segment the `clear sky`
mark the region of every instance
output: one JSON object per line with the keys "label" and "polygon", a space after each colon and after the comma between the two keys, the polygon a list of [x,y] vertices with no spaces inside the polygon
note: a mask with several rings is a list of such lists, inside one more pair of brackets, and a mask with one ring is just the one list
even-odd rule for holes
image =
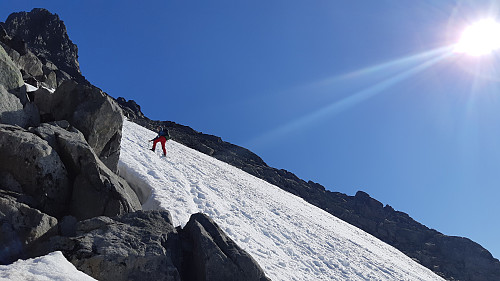
{"label": "clear sky", "polygon": [[496,1],[367,0],[309,1],[237,1],[192,1],[10,0],[0,0],[0,18],[3,22],[11,12],[30,10],[35,7],[44,7],[59,15],[66,24],[70,38],[78,45],[81,70],[88,80],[112,96],[136,100],[150,119],[170,120],[248,148],[259,155],[271,166],[289,170],[304,179],[319,182],[330,190],[354,195],[357,190],[363,190],[383,203],[405,212],[420,222],[445,234],[468,237],[484,246],[500,259],[500,226],[498,218],[500,211],[500,60],[497,53],[479,57],[452,51],[466,26],[484,18],[500,18],[500,3]]}

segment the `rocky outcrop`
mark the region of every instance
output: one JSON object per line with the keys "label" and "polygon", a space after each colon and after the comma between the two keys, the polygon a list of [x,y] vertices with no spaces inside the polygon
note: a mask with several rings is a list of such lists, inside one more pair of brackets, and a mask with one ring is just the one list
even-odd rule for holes
{"label": "rocky outcrop", "polygon": [[23,127],[26,125],[26,119],[25,115],[23,111],[23,106],[17,97],[6,90],[3,85],[0,84],[0,122],[5,124],[16,125]]}
{"label": "rocky outcrop", "polygon": [[21,126],[19,127],[37,126],[40,122],[40,118],[38,108],[32,103],[27,102],[24,106],[16,95],[9,93],[0,83],[0,123]]}
{"label": "rocky outcrop", "polygon": [[36,125],[40,122],[38,110],[35,105],[29,102],[23,80],[20,71],[4,50],[0,45],[0,122],[5,124],[16,125],[23,127]]}
{"label": "rocky outcrop", "polygon": [[19,193],[3,191],[0,190],[0,240],[2,247],[0,250],[0,264],[10,263],[16,260],[21,254],[25,252],[27,247],[36,241],[44,235],[57,234],[56,226],[58,220],[43,213],[36,209],[30,207],[16,197],[21,197]]}
{"label": "rocky outcrop", "polygon": [[58,216],[65,212],[67,208],[71,194],[68,175],[64,165],[59,156],[48,143],[34,134],[15,126],[0,124],[0,169],[3,173],[10,174],[15,181],[21,188],[24,193],[31,196],[36,200],[38,209],[53,216]]}
{"label": "rocky outcrop", "polygon": [[10,57],[5,51],[1,45],[0,47],[0,69],[3,71],[0,71],[0,85],[3,85],[5,89],[9,91],[14,90],[21,88],[24,84],[21,74],[19,70]]}
{"label": "rocky outcrop", "polygon": [[14,191],[20,191],[34,198],[34,207],[52,216],[59,217],[70,214],[80,219],[85,219],[102,215],[113,216],[142,209],[137,196],[125,180],[116,175],[102,163],[85,140],[82,134],[66,122],[59,122],[52,124],[43,124],[28,131],[15,126],[0,124],[0,171],[5,179],[3,189]]}
{"label": "rocky outcrop", "polygon": [[43,124],[36,128],[32,128],[32,132],[36,134],[48,142],[61,157],[65,165],[72,180],[72,189],[71,214],[81,220],[103,215],[109,216],[113,216],[142,209],[137,196],[126,181],[119,177],[106,167],[95,154],[93,150],[80,132],[66,121],[61,121],[50,124]]}
{"label": "rocky outcrop", "polygon": [[181,232],[188,242],[189,247],[184,247],[185,261],[188,265],[189,269],[184,271],[187,275],[185,280],[233,280],[248,281],[257,280],[261,281],[270,280],[264,274],[261,268],[251,256],[236,245],[220,228],[216,223],[204,214],[199,213],[192,215],[185,227]]}
{"label": "rocky outcrop", "polygon": [[308,202],[361,229],[373,235],[391,245],[439,275],[449,280],[463,280],[486,281],[497,280],[500,275],[500,261],[496,259],[485,249],[478,244],[466,238],[446,236],[417,222],[405,213],[394,210],[391,206],[383,204],[372,198],[365,192],[360,191],[354,196],[349,196],[345,194],[326,190],[322,185],[310,181],[306,182],[292,173],[285,170],[270,167],[258,156],[246,149],[223,141],[218,137],[197,132],[191,128],[168,121],[153,121],[144,116],[139,106],[134,106],[135,102],[120,98],[116,101],[123,107],[129,119],[144,127],[154,130],[158,125],[167,129],[172,139],[178,142],[230,164],[302,198]]}
{"label": "rocky outcrop", "polygon": [[61,250],[69,261],[75,265],[78,269],[99,280],[181,280],[178,269],[180,249],[180,242],[175,229],[167,212],[139,212],[113,218],[105,217],[99,217],[79,222],[75,226],[75,236],[70,237],[56,236],[49,239],[45,244],[41,245],[37,251],[50,252],[56,249]]}
{"label": "rocky outcrop", "polygon": [[123,97],[119,97],[116,101],[117,101],[117,103],[121,105],[122,110],[124,116],[130,119],[134,119],[145,118],[141,110],[141,107],[135,101],[131,100],[127,101]]}
{"label": "rocky outcrop", "polygon": [[107,217],[99,217],[79,222],[75,225],[74,236],[54,236],[38,246],[36,251],[38,255],[58,250],[62,251],[68,260],[74,264],[78,269],[99,280],[182,280],[186,281],[203,280],[209,281],[224,280],[268,280],[258,265],[233,242],[222,233],[216,224],[203,215],[193,215],[185,229],[176,229],[172,224],[172,219],[167,211],[140,211],[111,218]]}
{"label": "rocky outcrop", "polygon": [[73,77],[81,77],[78,59],[78,48],[69,38],[66,28],[63,22],[57,14],[53,14],[45,9],[33,9],[32,11],[15,13],[11,14],[4,23],[4,27],[7,35],[11,37],[17,47],[16,51],[23,55],[26,53],[26,49],[28,49],[41,59],[51,61],[62,71],[67,73]]}
{"label": "rocky outcrop", "polygon": [[116,172],[119,156],[119,149],[121,138],[121,134],[123,119],[120,107],[106,94],[96,87],[80,84],[70,80],[65,82],[53,93],[43,89],[36,91],[34,102],[38,107],[42,117],[42,121],[47,122],[61,120],[66,120],[83,133],[87,141],[99,157],[112,171]]}
{"label": "rocky outcrop", "polygon": [[24,12],[12,14],[5,23],[0,23],[0,46],[2,46],[15,64],[20,70],[23,80],[36,87],[42,86],[51,89],[55,89],[66,80],[74,80],[80,83],[89,85],[88,81],[81,75],[78,62],[77,47],[69,40],[64,23],[59,18],[56,14],[52,14],[44,9],[34,9],[28,13]]}

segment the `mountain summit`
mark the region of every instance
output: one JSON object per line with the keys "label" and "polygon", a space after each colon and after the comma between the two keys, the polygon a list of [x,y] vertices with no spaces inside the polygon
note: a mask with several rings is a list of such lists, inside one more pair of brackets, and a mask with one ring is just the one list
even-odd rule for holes
{"label": "mountain summit", "polygon": [[[67,72],[70,76],[75,77],[81,76],[78,59],[78,48],[70,39],[63,21],[59,17],[57,14],[51,14],[48,10],[39,8],[28,12],[13,13],[8,17],[3,25],[8,35],[10,36],[17,42],[24,42],[28,47],[39,59],[51,61],[63,71]],[[19,43],[20,47],[18,50],[22,55],[26,49]]]}

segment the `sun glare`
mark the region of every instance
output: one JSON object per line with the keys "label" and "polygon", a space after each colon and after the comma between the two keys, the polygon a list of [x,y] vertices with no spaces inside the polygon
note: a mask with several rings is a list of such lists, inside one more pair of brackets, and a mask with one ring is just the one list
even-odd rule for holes
{"label": "sun glare", "polygon": [[500,23],[499,23],[492,19],[485,19],[472,24],[465,29],[462,34],[460,39],[455,48],[455,52],[462,53],[473,56],[481,56],[490,54],[500,49]]}

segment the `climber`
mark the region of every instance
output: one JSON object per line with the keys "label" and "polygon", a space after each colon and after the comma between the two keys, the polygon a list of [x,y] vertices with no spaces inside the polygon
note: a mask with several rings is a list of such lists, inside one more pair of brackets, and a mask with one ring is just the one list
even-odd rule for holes
{"label": "climber", "polygon": [[163,129],[163,128],[159,126],[157,127],[158,133],[158,135],[153,139],[149,141],[153,141],[153,146],[151,150],[154,151],[155,151],[156,144],[159,142],[161,142],[163,152],[163,156],[166,156],[166,153],[165,144],[168,139],[170,139],[168,131]]}

